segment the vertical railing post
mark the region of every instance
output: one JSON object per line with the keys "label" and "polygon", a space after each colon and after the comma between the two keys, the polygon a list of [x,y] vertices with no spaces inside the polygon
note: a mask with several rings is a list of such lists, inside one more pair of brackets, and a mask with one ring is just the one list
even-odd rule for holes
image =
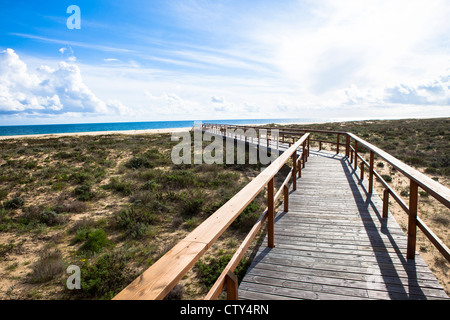
{"label": "vertical railing post", "polygon": [[354,155],[354,169],[357,170],[357,158],[358,152],[357,154],[358,150],[358,142],[359,141],[355,140],[355,146],[354,150],[355,148]]}
{"label": "vertical railing post", "polygon": [[374,153],[371,149],[370,154],[369,167],[369,193],[373,193],[373,185],[374,167]]}
{"label": "vertical railing post", "polygon": [[284,212],[288,212],[289,210],[289,188],[286,184],[283,189],[284,193]]}
{"label": "vertical railing post", "polygon": [[[298,167],[297,165],[298,171],[298,178],[301,178],[302,164],[302,158],[299,158],[298,163]],[[304,162],[303,163],[304,165]]]}
{"label": "vertical railing post", "polygon": [[361,162],[360,178],[361,182],[362,181],[364,180],[364,176],[365,166],[364,162]]}
{"label": "vertical railing post", "polygon": [[302,151],[302,155],[301,160],[302,158],[302,164],[303,168],[305,168],[305,164],[307,161],[307,155],[306,146],[306,142],[303,142]]}
{"label": "vertical railing post", "polygon": [[236,275],[233,272],[229,271],[227,272],[225,279],[226,279],[227,293],[227,300],[238,300],[238,279]]}
{"label": "vertical railing post", "polygon": [[274,199],[274,178],[271,178],[268,184],[268,190],[267,194],[268,200],[268,220],[267,224],[268,232],[268,247],[272,249],[275,245],[274,244],[274,220],[275,216]]}
{"label": "vertical railing post", "polygon": [[387,189],[385,189],[383,195],[383,218],[387,218],[388,216],[389,197],[389,190]]}
{"label": "vertical railing post", "polygon": [[414,180],[410,179],[409,211],[408,228],[407,251],[407,259],[415,259],[416,238],[417,226],[417,222],[418,200],[418,184]]}
{"label": "vertical railing post", "polygon": [[340,135],[338,132],[337,137],[337,149],[336,154],[339,154],[340,148]]}
{"label": "vertical railing post", "polygon": [[293,154],[293,170],[292,174],[293,178],[293,189],[295,192],[296,188],[296,183],[297,177],[296,179],[297,171],[297,149]]}
{"label": "vertical railing post", "polygon": [[350,154],[350,137],[347,133],[346,138],[346,157],[348,158]]}
{"label": "vertical railing post", "polygon": [[310,144],[310,138],[308,135],[307,140],[307,148],[306,161],[305,161],[306,163],[309,156]]}

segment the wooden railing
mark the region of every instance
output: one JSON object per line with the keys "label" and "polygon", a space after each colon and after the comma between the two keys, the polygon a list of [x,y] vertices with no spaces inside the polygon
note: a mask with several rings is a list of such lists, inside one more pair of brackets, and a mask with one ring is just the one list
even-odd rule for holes
{"label": "wooden railing", "polygon": [[[308,154],[306,145],[310,134],[304,135],[239,192],[199,226],[170,250],[154,264],[115,297],[114,300],[155,299],[163,299],[200,258],[213,244],[260,192],[267,187],[267,208],[237,251],[207,296],[207,299],[216,299],[227,282],[227,298],[232,299],[237,298],[237,280],[233,273],[234,270],[252,241],[265,221],[267,220],[268,239],[268,247],[274,247],[274,239],[275,203],[283,194],[286,211],[287,209],[289,194],[288,190],[290,178],[293,178],[293,188],[296,189],[296,180],[303,158],[303,166]],[[274,177],[287,162],[292,158],[293,167],[275,196],[274,194]],[[298,150],[302,146],[301,155],[298,157]]]}
{"label": "wooden railing", "polygon": [[[369,167],[369,187],[368,193],[373,193],[373,187],[374,175],[384,187],[383,202],[383,217],[387,218],[390,194],[409,216],[408,221],[407,259],[414,259],[415,256],[417,228],[418,226],[427,237],[447,260],[450,261],[450,250],[431,230],[418,216],[418,189],[419,187],[425,191],[446,207],[450,209],[450,189],[447,188],[397,159],[386,152],[373,145],[353,134],[349,133],[347,134],[350,153],[350,160],[355,170],[358,166],[358,158],[362,162],[360,174],[360,179],[364,179],[364,168]],[[407,205],[379,174],[374,169],[374,159],[375,155],[383,159],[410,180],[409,201],[409,205]],[[357,149],[362,146],[369,150],[369,163],[362,158]],[[354,145],[350,146],[350,139],[354,141]]]}
{"label": "wooden railing", "polygon": [[[373,145],[351,133],[319,130],[208,124],[203,124],[201,130],[224,136],[239,139],[262,146],[264,140],[267,148],[271,139],[278,149],[279,142],[288,144],[289,148],[258,176],[186,237],[182,240],[113,299],[163,299],[170,291],[260,192],[267,187],[267,207],[235,253],[204,299],[217,299],[226,284],[228,299],[238,299],[238,281],[233,272],[263,225],[267,220],[268,247],[274,247],[275,203],[283,196],[285,213],[289,210],[289,184],[291,179],[293,191],[297,186],[297,178],[301,176],[301,169],[305,167],[310,151],[310,142],[318,141],[320,150],[322,142],[336,146],[336,153],[340,153],[340,146],[345,145],[345,155],[356,172],[359,158],[361,162],[360,180],[364,179],[365,167],[368,167],[368,194],[373,193],[374,177],[385,187],[383,199],[383,218],[388,217],[389,194],[393,197],[409,216],[407,250],[407,259],[415,259],[416,231],[418,226],[448,261],[450,261],[450,250],[425,224],[417,215],[418,207],[418,186],[427,192],[441,203],[450,209],[450,190]],[[375,155],[385,160],[410,180],[409,205],[406,205],[398,195],[374,169],[374,159]],[[292,157],[292,168],[274,196],[274,177]],[[237,138],[234,134],[236,129],[254,129],[257,137],[248,138],[244,135]],[[310,139],[313,133],[337,135],[336,141],[316,140]],[[370,156],[369,164],[365,161],[357,149],[362,146],[369,150]],[[278,135],[270,135],[273,129],[280,130]],[[345,144],[341,143],[341,137],[345,137]]]}

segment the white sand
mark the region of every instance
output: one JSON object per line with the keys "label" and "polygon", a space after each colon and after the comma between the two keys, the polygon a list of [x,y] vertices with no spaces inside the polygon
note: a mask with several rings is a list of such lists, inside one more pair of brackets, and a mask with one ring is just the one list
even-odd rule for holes
{"label": "white sand", "polygon": [[135,130],[117,131],[107,131],[85,132],[68,133],[46,134],[25,135],[7,136],[0,136],[0,140],[10,139],[31,138],[53,138],[67,136],[75,136],[98,135],[121,134],[133,135],[136,134],[153,134],[166,133],[183,132],[190,131],[193,127],[187,127],[185,128],[180,128],[158,129]]}
{"label": "white sand", "polygon": [[[29,138],[54,138],[68,136],[75,136],[98,135],[121,134],[133,135],[136,134],[151,134],[168,133],[183,132],[190,131],[193,127],[186,127],[184,128],[179,128],[157,129],[134,130],[118,131],[106,131],[84,132],[66,133],[44,134],[27,135],[5,136],[0,136],[0,140],[12,139]],[[314,124],[311,122],[305,123],[296,122],[298,123],[280,123],[280,125],[303,125]],[[268,125],[266,124],[250,124],[246,125],[241,123],[241,126],[253,126],[255,127]]]}

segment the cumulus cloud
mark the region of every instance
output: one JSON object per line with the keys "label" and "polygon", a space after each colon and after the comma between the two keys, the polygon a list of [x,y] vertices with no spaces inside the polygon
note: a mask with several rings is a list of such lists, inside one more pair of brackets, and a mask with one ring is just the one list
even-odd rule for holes
{"label": "cumulus cloud", "polygon": [[[115,113],[124,114],[130,110],[119,101],[102,101],[91,91],[83,81],[79,67],[73,63],[61,62],[55,69],[48,66],[41,66],[34,72],[30,72],[26,65],[11,48],[0,52],[0,114],[39,114],[43,115],[80,113],[87,114],[102,114]],[[65,50],[60,50],[63,54]]]}
{"label": "cumulus cloud", "polygon": [[386,101],[394,103],[417,105],[450,105],[450,74],[437,80],[431,81],[424,83],[413,85],[402,84],[386,89]]}
{"label": "cumulus cloud", "polygon": [[339,92],[345,105],[365,105],[390,106],[394,105],[415,106],[450,106],[450,74],[438,77],[438,79],[420,82],[410,83],[401,83],[377,89],[362,89],[353,84]]}

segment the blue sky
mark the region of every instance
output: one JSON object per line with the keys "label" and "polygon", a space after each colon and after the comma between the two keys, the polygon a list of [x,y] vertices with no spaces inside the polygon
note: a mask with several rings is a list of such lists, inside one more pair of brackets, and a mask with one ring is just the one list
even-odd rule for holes
{"label": "blue sky", "polygon": [[[256,118],[339,118],[346,119],[432,117],[450,116],[450,4],[447,0],[333,1],[329,0],[243,1],[225,0],[143,1],[17,1],[1,1],[0,10],[0,125],[56,123]],[[70,5],[77,5],[81,11],[81,29],[68,29],[66,23],[70,15],[66,11]]]}

